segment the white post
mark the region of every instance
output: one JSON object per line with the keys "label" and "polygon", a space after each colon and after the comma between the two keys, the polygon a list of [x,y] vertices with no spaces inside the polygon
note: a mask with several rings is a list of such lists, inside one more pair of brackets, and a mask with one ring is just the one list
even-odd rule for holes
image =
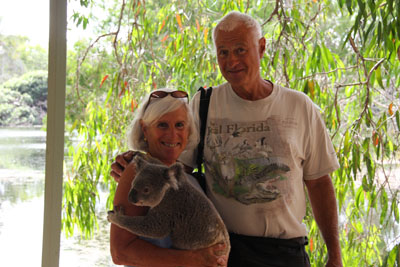
{"label": "white post", "polygon": [[45,187],[43,235],[42,258],[42,267],[59,267],[60,242],[62,198],[63,167],[64,147],[65,98],[66,66],[66,37],[67,15],[67,0],[50,0],[49,47],[47,115],[46,163],[45,172]]}

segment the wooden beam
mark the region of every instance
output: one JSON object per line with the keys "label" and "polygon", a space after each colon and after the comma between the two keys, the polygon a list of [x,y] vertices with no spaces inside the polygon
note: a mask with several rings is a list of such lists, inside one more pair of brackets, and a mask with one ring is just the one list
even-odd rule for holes
{"label": "wooden beam", "polygon": [[49,46],[48,77],[47,119],[46,156],[45,179],[44,214],[43,233],[42,260],[42,267],[59,267],[61,221],[62,195],[64,144],[65,99],[66,65],[66,43],[67,9],[67,0],[50,0]]}

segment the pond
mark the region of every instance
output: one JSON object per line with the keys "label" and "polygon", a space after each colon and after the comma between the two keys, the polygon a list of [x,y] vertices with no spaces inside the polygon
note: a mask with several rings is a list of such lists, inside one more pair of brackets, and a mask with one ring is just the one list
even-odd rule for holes
{"label": "pond", "polygon": [[[1,253],[0,266],[41,266],[44,201],[44,180],[46,137],[46,133],[38,128],[0,128],[0,249]],[[115,266],[111,260],[109,250],[109,224],[106,220],[104,201],[101,201],[98,210],[100,231],[90,240],[83,240],[77,235],[68,239],[61,232],[60,267]]]}

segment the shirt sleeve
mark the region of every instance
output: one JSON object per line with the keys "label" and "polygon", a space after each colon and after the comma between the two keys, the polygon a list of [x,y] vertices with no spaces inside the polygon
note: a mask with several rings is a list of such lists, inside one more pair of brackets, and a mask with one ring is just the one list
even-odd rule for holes
{"label": "shirt sleeve", "polygon": [[305,180],[309,180],[316,179],[331,173],[340,167],[337,158],[334,148],[319,109],[313,102],[312,105],[309,123],[310,124],[309,145],[308,154],[303,166],[303,176]]}

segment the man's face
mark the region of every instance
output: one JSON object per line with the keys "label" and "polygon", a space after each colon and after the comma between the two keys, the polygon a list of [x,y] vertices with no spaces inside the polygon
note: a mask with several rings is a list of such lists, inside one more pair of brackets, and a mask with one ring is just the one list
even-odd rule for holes
{"label": "man's face", "polygon": [[217,52],[218,65],[222,74],[225,78],[232,86],[233,88],[238,87],[244,87],[252,84],[260,78],[260,74],[259,70],[260,66],[260,60],[265,50],[265,40],[263,37],[256,42],[254,36],[255,33],[244,25],[240,25],[230,32],[219,30],[216,35],[215,44]]}

